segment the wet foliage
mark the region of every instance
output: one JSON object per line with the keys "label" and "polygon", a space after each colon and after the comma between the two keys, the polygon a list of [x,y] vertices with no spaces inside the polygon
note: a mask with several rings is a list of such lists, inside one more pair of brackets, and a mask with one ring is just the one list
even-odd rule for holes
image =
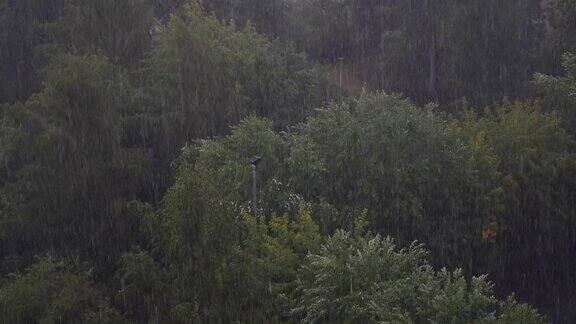
{"label": "wet foliage", "polygon": [[573,0],[512,1],[192,0],[49,0],[0,0],[0,323],[283,323],[287,322],[352,323],[569,323],[576,320],[576,113],[576,4]]}

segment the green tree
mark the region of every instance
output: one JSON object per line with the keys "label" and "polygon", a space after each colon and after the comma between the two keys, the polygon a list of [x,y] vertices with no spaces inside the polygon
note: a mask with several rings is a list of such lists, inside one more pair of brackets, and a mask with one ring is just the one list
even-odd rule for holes
{"label": "green tree", "polygon": [[545,59],[551,62],[554,68],[553,72],[557,73],[561,72],[562,55],[567,52],[576,52],[576,39],[574,35],[576,28],[575,18],[576,16],[576,3],[572,0],[555,0],[551,1],[541,1],[545,11],[544,22],[546,29],[546,38],[544,43],[545,49]]}
{"label": "green tree", "polygon": [[120,323],[127,322],[105,299],[102,294],[87,278],[86,274],[74,272],[63,262],[56,261],[48,257],[38,259],[24,274],[15,274],[6,282],[0,286],[0,321],[14,323],[26,323],[37,322],[48,323],[79,322],[88,323],[111,322]]}
{"label": "green tree", "polygon": [[[419,239],[431,247],[435,260],[442,263],[467,261],[466,267],[474,268],[473,245],[482,244],[479,234],[481,223],[497,209],[499,196],[493,165],[480,165],[472,159],[474,149],[450,135],[448,124],[432,107],[420,108],[400,97],[380,95],[366,95],[348,104],[335,105],[318,113],[296,134],[304,139],[294,143],[308,142],[311,148],[306,150],[302,158],[300,148],[292,148],[293,156],[288,159],[291,184],[296,188],[310,188],[301,192],[306,200],[320,203],[320,198],[335,206],[349,216],[338,221],[336,227],[349,228],[354,221],[354,215],[366,208],[371,229],[391,234],[404,243]],[[485,168],[486,176],[479,173],[479,168]],[[304,166],[304,170],[300,171],[297,166]],[[308,174],[312,177],[301,177]]]}
{"label": "green tree", "polygon": [[285,40],[289,35],[292,30],[290,23],[290,16],[293,12],[294,2],[283,0],[246,0],[242,1],[232,0],[202,0],[201,2],[204,10],[209,13],[213,13],[222,20],[238,26],[243,26],[249,23],[253,24],[260,33],[270,35],[273,37],[280,37]]}
{"label": "green tree", "polygon": [[541,112],[538,104],[522,103],[504,103],[475,118],[469,119],[461,124],[464,137],[472,141],[481,138],[486,146],[484,150],[495,156],[502,196],[502,208],[485,227],[485,239],[494,241],[494,246],[488,249],[490,257],[483,271],[489,271],[500,289],[508,293],[512,290],[517,291],[520,297],[544,309],[565,308],[564,301],[571,300],[574,282],[569,274],[575,266],[569,256],[574,248],[574,202],[571,194],[575,187],[576,160],[574,154],[574,139],[561,127],[559,119],[553,115]]}
{"label": "green tree", "polygon": [[564,75],[558,77],[537,73],[535,77],[534,83],[543,94],[542,106],[546,111],[557,113],[562,120],[564,128],[572,135],[576,135],[575,131],[576,127],[576,99],[576,54],[565,53],[562,58],[562,64],[564,71]]}
{"label": "green tree", "polygon": [[451,107],[455,101],[465,96],[478,105],[489,104],[504,97],[523,98],[528,95],[528,82],[536,69],[548,71],[555,63],[545,60],[545,11],[539,1],[480,1],[476,0],[460,1],[447,0],[431,1],[390,1],[314,0],[303,2],[297,7],[296,14],[303,21],[298,28],[301,33],[295,33],[296,42],[318,61],[342,65],[352,84],[366,82],[369,87],[390,92],[402,92],[421,104],[433,101]]}
{"label": "green tree", "polygon": [[[57,255],[90,257],[104,261],[122,249],[122,242],[128,242],[133,231],[128,224],[132,221],[126,202],[137,197],[138,179],[146,167],[139,152],[121,147],[122,129],[121,116],[128,113],[130,105],[130,85],[123,73],[100,56],[63,56],[50,65],[42,91],[24,105],[4,106],[2,113],[2,144],[4,149],[2,156],[2,201],[0,213],[2,222],[2,257],[10,256],[29,260],[32,255],[46,251],[52,251]],[[109,265],[101,264],[104,269]]]}
{"label": "green tree", "polygon": [[[253,116],[232,129],[231,135],[217,140],[201,141],[197,147],[186,147],[177,162],[176,182],[164,197],[161,211],[144,213],[144,228],[153,238],[154,255],[164,264],[168,265],[169,275],[174,282],[174,303],[170,304],[171,311],[166,311],[175,319],[197,318],[202,321],[227,321],[240,320],[252,322],[256,321],[279,320],[287,316],[286,309],[289,301],[286,296],[293,290],[296,269],[309,251],[315,250],[321,240],[318,227],[313,220],[309,209],[298,199],[291,201],[280,192],[275,184],[281,164],[279,157],[280,137],[272,130],[270,122]],[[250,185],[251,181],[248,157],[259,153],[266,157],[259,167],[259,182],[261,186],[259,203],[260,211],[257,219],[250,212]]]}
{"label": "green tree", "polygon": [[177,157],[180,148],[186,143],[199,138],[224,134],[244,117],[252,113],[272,119],[278,129],[302,121],[311,113],[311,109],[320,105],[332,95],[321,73],[308,63],[305,58],[289,47],[284,48],[278,43],[269,41],[249,27],[241,31],[222,24],[213,17],[202,16],[196,6],[188,6],[185,13],[173,14],[165,30],[161,33],[158,46],[151,52],[143,78],[147,95],[141,118],[136,121],[138,129],[144,130],[144,146],[152,146],[157,159],[163,162],[158,173],[165,174],[170,162]]}
{"label": "green tree", "polygon": [[428,263],[426,250],[420,245],[413,244],[406,248],[398,250],[391,239],[368,235],[354,237],[344,231],[339,231],[328,239],[317,254],[310,254],[300,270],[298,278],[298,294],[295,298],[298,305],[292,312],[303,322],[345,322],[372,323],[389,322],[458,323],[467,322],[500,323],[520,322],[527,323],[543,323],[542,319],[535,310],[526,305],[517,304],[512,297],[500,303],[493,295],[493,285],[486,281],[486,276],[474,277],[470,283],[465,280],[460,270],[451,273],[445,269],[436,272]]}
{"label": "green tree", "polygon": [[16,101],[24,102],[34,93],[41,89],[43,73],[51,58],[63,53],[81,54],[97,54],[104,53],[112,62],[118,62],[131,67],[138,66],[151,45],[151,33],[154,20],[151,4],[144,0],[115,1],[101,0],[92,1],[76,0],[62,0],[34,1],[7,1],[0,9],[0,47],[4,50],[0,51],[0,102],[14,103]]}
{"label": "green tree", "polygon": [[117,303],[125,316],[138,322],[159,321],[167,316],[165,312],[170,299],[173,295],[173,288],[167,280],[169,278],[166,272],[146,251],[136,250],[136,251],[125,253],[120,259],[120,266],[115,275],[115,280],[119,287],[115,297]]}
{"label": "green tree", "polygon": [[41,74],[39,68],[45,65],[45,59],[37,50],[48,43],[46,25],[53,22],[58,18],[63,6],[63,0],[52,0],[48,1],[38,0],[31,1],[4,1],[0,6],[0,48],[3,48],[0,52],[0,103],[13,103],[17,101],[26,101],[32,93],[36,92],[41,87]]}
{"label": "green tree", "polygon": [[137,66],[142,63],[145,54],[151,47],[151,36],[154,20],[152,7],[148,0],[134,0],[122,1],[100,0],[91,1],[81,0],[68,0],[59,20],[54,26],[55,42],[62,47],[63,51],[75,54],[91,54],[101,52],[112,61],[128,66]]}

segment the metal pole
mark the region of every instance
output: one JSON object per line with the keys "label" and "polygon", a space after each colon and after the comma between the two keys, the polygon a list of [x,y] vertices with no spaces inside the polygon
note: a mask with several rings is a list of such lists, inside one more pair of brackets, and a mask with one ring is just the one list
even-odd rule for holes
{"label": "metal pole", "polygon": [[336,58],[340,61],[339,78],[339,86],[342,86],[343,78],[343,67],[344,59],[345,58],[341,57]]}
{"label": "metal pole", "polygon": [[254,217],[256,218],[258,217],[257,198],[257,186],[256,169],[256,165],[253,164],[251,165],[252,169],[252,176],[253,180],[252,193],[252,201]]}

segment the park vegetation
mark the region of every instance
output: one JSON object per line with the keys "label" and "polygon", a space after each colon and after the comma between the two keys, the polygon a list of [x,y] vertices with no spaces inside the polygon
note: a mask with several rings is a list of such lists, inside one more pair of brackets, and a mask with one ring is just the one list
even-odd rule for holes
{"label": "park vegetation", "polygon": [[[576,1],[477,0],[399,1],[312,0],[124,0],[0,0],[0,323],[517,323],[572,322],[576,320],[576,79],[576,12]],[[250,157],[262,157],[256,168],[256,196],[252,195],[253,178]]]}

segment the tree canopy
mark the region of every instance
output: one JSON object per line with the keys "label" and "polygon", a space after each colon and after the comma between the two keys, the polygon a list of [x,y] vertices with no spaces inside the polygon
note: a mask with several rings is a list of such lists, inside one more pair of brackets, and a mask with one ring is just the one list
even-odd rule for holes
{"label": "tree canopy", "polygon": [[[294,322],[397,323],[570,323],[576,321],[576,123],[576,2],[572,0],[523,1],[471,0],[378,1],[328,0],[49,0],[0,0],[0,322],[19,323],[290,323]],[[262,158],[256,166],[249,161],[256,156]]]}

